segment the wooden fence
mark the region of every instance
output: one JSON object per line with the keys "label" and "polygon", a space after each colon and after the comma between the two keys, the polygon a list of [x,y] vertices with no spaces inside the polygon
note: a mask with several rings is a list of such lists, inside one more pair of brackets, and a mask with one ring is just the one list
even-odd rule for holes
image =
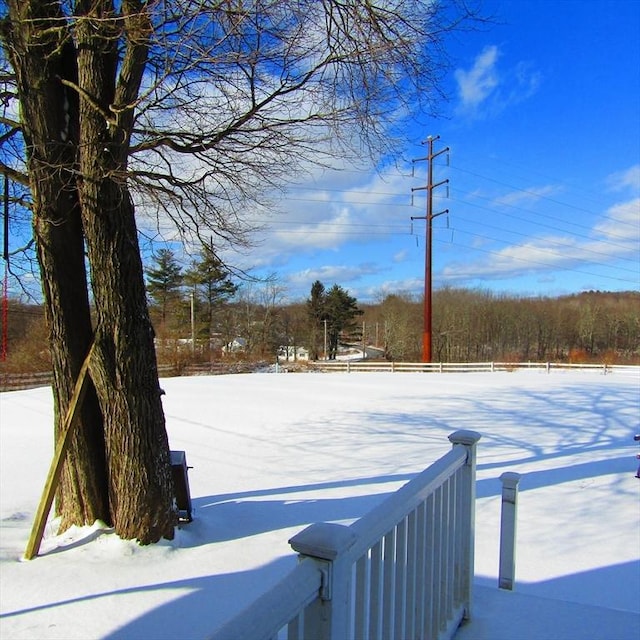
{"label": "wooden fence", "polygon": [[211,636],[209,640],[273,640],[277,639],[296,640],[403,640],[407,638],[425,638],[441,640],[452,638],[461,621],[471,616],[473,570],[476,446],[481,435],[472,431],[458,431],[448,436],[453,449],[351,526],[329,523],[313,524],[289,540],[292,548],[299,553],[299,564],[274,587]]}
{"label": "wooden fence", "polygon": [[[491,362],[435,363],[397,362],[374,360],[338,361],[315,361],[303,364],[299,362],[299,369],[327,372],[411,372],[437,373],[513,371],[518,370],[543,370],[548,372],[565,369],[600,371],[605,374],[612,373],[625,373],[633,375],[640,375],[640,365],[582,364],[574,364],[547,362],[541,363],[531,362],[523,363]],[[171,365],[159,365],[158,370],[161,377],[200,375],[216,375],[264,371],[271,365],[267,362],[255,363],[246,362],[242,363],[212,362],[178,367]],[[50,385],[52,381],[52,372],[29,374],[0,373],[0,391],[21,390]],[[292,363],[283,363],[281,367],[274,368],[278,372],[287,372]]]}
{"label": "wooden fence", "polygon": [[41,373],[18,374],[14,373],[0,373],[0,391],[11,391],[28,389],[51,385],[54,375],[50,372],[43,372]]}
{"label": "wooden fence", "polygon": [[605,374],[615,372],[640,373],[640,367],[635,365],[585,364],[556,363],[552,362],[527,362],[523,363],[511,362],[477,362],[455,363],[443,362],[433,363],[400,362],[357,360],[334,360],[332,361],[318,361],[311,363],[314,370],[329,372],[412,372],[439,373],[468,372],[485,372],[527,370],[540,370],[548,372],[565,369],[601,371]]}

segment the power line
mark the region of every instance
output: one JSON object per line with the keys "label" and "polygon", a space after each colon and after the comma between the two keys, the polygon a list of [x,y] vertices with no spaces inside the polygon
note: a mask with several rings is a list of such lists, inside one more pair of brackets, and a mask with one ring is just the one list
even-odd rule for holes
{"label": "power line", "polygon": [[[330,221],[312,222],[300,220],[290,220],[286,221],[272,221],[273,225],[295,226],[300,228],[288,229],[284,232],[289,235],[331,235],[343,237],[351,236],[363,238],[377,236],[384,237],[397,236],[395,237],[410,236],[417,237],[415,233],[402,225],[390,223],[358,223],[334,222]],[[543,241],[549,245],[574,249],[605,258],[611,257],[608,253],[585,246],[575,246],[547,237]],[[581,238],[599,246],[610,247],[623,251],[628,251],[630,247],[602,239],[597,239],[581,234],[572,233],[569,238]],[[482,239],[505,243],[506,239],[468,231],[459,227],[448,226],[447,229],[469,234]],[[512,236],[527,237],[529,234],[482,222],[483,227],[487,229],[495,229]],[[452,198],[453,201],[491,212],[494,210],[464,200]],[[473,224],[478,222],[456,212],[454,219]],[[616,260],[637,264],[637,260],[623,256],[615,256]],[[500,214],[516,220],[527,220],[512,214]],[[557,231],[557,227],[550,225],[539,225]],[[424,218],[420,216],[412,216],[413,219]],[[620,270],[632,271],[620,266]],[[513,246],[523,248],[523,244]],[[539,247],[538,251],[548,251]]]}
{"label": "power line", "polygon": [[[545,239],[545,243],[553,245],[560,248],[573,249],[603,257],[608,258],[609,254],[584,247],[578,247],[565,243],[548,239]],[[507,231],[497,226],[484,223],[483,228],[497,229],[506,233],[523,237],[527,237],[527,234],[515,231]],[[616,259],[632,263],[636,265],[638,264],[637,260],[616,255]],[[498,242],[505,242],[505,240],[492,237],[485,235],[476,235],[480,237]],[[636,273],[638,269],[633,270],[622,267],[616,267],[621,270]],[[524,245],[511,245],[509,246],[524,248]],[[460,232],[472,234],[472,233],[461,229]],[[538,251],[543,251],[548,252],[546,249],[537,248]],[[453,226],[452,230],[457,230]]]}
{"label": "power line", "polygon": [[[520,221],[529,222],[529,220],[512,214],[501,212],[496,212],[492,209],[460,199],[452,198],[453,201],[468,205],[477,208]],[[627,246],[614,243],[607,240],[595,239],[593,237],[572,232],[570,236],[584,239],[592,242],[596,242],[622,250],[628,250]],[[525,236],[528,235],[523,233],[505,229],[502,227],[497,227],[483,223],[484,226],[499,229],[503,232]],[[557,225],[545,224],[537,223],[539,226],[550,229],[555,231],[559,231]],[[456,213],[456,218],[473,223],[474,221]],[[615,236],[613,236],[623,239],[627,236]],[[546,242],[555,242],[548,239],[545,239]]]}
{"label": "power line", "polygon": [[[585,213],[589,213],[595,216],[609,219],[622,224],[632,224],[621,221],[603,215],[602,213],[549,197],[539,192],[521,188],[491,177],[453,165],[452,166],[453,169],[481,178],[484,180],[505,186],[518,192],[543,200],[571,209]],[[553,217],[537,213],[538,212],[532,212],[542,217]],[[505,202],[502,206],[514,206]],[[491,200],[491,199],[478,196],[478,197]]]}
{"label": "power line", "polygon": [[[521,164],[507,161],[497,157],[490,157],[490,161],[509,167],[513,167],[520,170],[524,170],[528,174],[532,174],[538,176],[547,180],[551,180],[555,183],[559,183],[564,188],[582,195],[595,204],[606,203],[607,199],[602,197],[602,193],[593,191],[575,186],[565,180],[558,181],[557,176],[548,174]],[[524,180],[529,180],[531,176],[516,175],[512,176]],[[466,171],[466,170],[453,165],[454,170]],[[484,177],[481,173],[477,175]]]}
{"label": "power line", "polygon": [[[509,256],[509,259],[528,264],[557,269],[563,271],[582,274],[610,280],[638,285],[639,281],[620,277],[610,276],[562,266],[549,264],[550,263],[514,256]],[[459,247],[470,250],[480,252],[499,257],[504,257],[499,252],[474,246],[465,245],[460,243],[435,240],[442,244],[453,244]],[[458,274],[462,277],[479,277],[471,272],[470,272]],[[486,236],[482,236],[467,232],[461,232],[470,235],[486,239]],[[520,245],[515,246],[519,248],[525,248]],[[597,263],[600,266],[608,266]],[[617,267],[611,267],[617,270]]]}

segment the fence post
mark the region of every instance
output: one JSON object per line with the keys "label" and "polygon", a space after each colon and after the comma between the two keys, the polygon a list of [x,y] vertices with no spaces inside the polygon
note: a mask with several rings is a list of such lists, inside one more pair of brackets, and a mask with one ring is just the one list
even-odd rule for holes
{"label": "fence post", "polygon": [[478,432],[466,430],[459,430],[447,436],[453,447],[464,446],[467,450],[467,458],[463,473],[463,484],[462,499],[456,507],[456,520],[460,519],[462,531],[466,532],[462,554],[463,561],[461,569],[463,602],[464,606],[464,619],[469,620],[471,616],[474,573],[475,521],[476,473],[477,444],[481,437]]}
{"label": "fence post", "polygon": [[518,485],[521,476],[517,473],[511,472],[505,472],[500,477],[502,484],[502,503],[500,537],[499,576],[499,588],[512,590],[514,585],[515,567],[515,546],[516,528]]}
{"label": "fence post", "polygon": [[323,575],[323,582],[319,600],[305,611],[305,630],[304,637],[309,637],[315,640],[344,640],[349,637],[351,592],[351,565],[344,556],[357,538],[356,534],[347,526],[331,523],[317,523],[309,526],[289,540],[289,545],[304,558],[309,558],[321,564]]}

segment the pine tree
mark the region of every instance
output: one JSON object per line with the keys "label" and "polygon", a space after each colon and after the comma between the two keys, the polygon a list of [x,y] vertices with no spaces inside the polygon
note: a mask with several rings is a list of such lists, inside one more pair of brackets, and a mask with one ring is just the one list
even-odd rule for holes
{"label": "pine tree", "polygon": [[339,343],[341,337],[346,338],[357,333],[355,318],[363,314],[363,311],[358,308],[356,298],[349,295],[348,292],[335,283],[327,293],[325,299],[325,314],[327,319],[328,349],[328,355],[329,359],[335,359],[337,354]]}
{"label": "pine tree", "polygon": [[204,319],[210,334],[212,330],[216,309],[231,298],[237,293],[238,287],[229,277],[229,273],[211,247],[204,246],[200,253],[199,260],[194,262],[189,270],[185,273],[184,282],[192,289],[196,301],[204,304]]}
{"label": "pine tree", "polygon": [[309,333],[308,340],[309,358],[312,360],[318,360],[319,354],[319,343],[324,329],[323,325],[325,318],[325,287],[320,281],[316,281],[312,284],[310,297],[307,301],[307,312],[309,320]]}
{"label": "pine tree", "polygon": [[146,272],[147,278],[147,290],[151,299],[161,310],[161,315],[162,323],[166,324],[167,312],[172,302],[179,300],[181,290],[184,280],[182,269],[179,264],[173,251],[169,249],[160,249],[157,253],[153,254],[153,259],[155,263],[155,267],[148,268]]}
{"label": "pine tree", "polygon": [[326,356],[330,359],[336,359],[339,342],[341,335],[352,335],[356,332],[355,317],[364,314],[358,307],[356,298],[350,296],[346,290],[335,283],[328,292],[320,281],[315,281],[311,289],[311,295],[307,302],[307,310],[310,328],[309,337],[309,345],[310,359],[318,359],[318,345],[320,336],[326,329],[327,341],[327,351]]}

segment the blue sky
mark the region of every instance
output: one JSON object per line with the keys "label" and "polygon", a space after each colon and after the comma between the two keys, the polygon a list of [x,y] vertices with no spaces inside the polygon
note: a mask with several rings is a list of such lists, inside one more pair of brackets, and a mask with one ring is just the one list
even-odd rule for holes
{"label": "blue sky", "polygon": [[[444,186],[434,191],[434,211],[450,210],[433,221],[433,287],[448,286],[475,288],[520,295],[558,295],[590,290],[640,290],[640,0],[501,0],[485,0],[485,12],[496,16],[496,23],[485,30],[460,34],[449,44],[455,67],[447,79],[448,102],[442,106],[443,115],[410,132],[416,144],[401,150],[403,157],[417,159],[427,154],[420,142],[439,134],[433,150],[449,147],[449,165],[445,153],[434,162],[434,182],[449,178],[449,191]],[[425,222],[411,218],[425,215],[425,193],[413,190],[426,184],[426,162],[396,168],[378,174],[348,168],[291,188],[282,198],[259,247],[246,256],[242,265],[260,274],[273,274],[290,299],[306,299],[312,283],[319,278],[327,287],[337,282],[360,301],[378,300],[386,291],[422,295],[424,278]]]}
{"label": "blue sky", "polygon": [[[424,289],[425,221],[416,219],[425,214],[425,191],[414,191],[426,185],[427,162],[410,162],[427,154],[423,141],[429,136],[440,136],[433,150],[451,149],[435,161],[434,182],[449,179],[448,191],[444,186],[435,190],[434,211],[450,210],[433,221],[433,285],[472,288],[525,296],[573,294],[585,290],[640,290],[640,0],[483,0],[484,14],[494,16],[494,23],[476,31],[455,34],[447,43],[453,64],[444,86],[449,99],[440,106],[442,116],[418,123],[405,134],[413,143],[397,151],[406,162],[373,172],[346,165],[339,171],[313,172],[313,178],[293,185],[279,199],[252,251],[224,255],[224,260],[257,276],[273,276],[281,295],[290,300],[305,300],[315,279],[344,287],[361,302],[378,301],[387,293],[405,293],[420,297]],[[146,256],[166,241],[172,249],[173,232],[142,246]],[[10,291],[20,293],[22,289],[10,281]]]}

